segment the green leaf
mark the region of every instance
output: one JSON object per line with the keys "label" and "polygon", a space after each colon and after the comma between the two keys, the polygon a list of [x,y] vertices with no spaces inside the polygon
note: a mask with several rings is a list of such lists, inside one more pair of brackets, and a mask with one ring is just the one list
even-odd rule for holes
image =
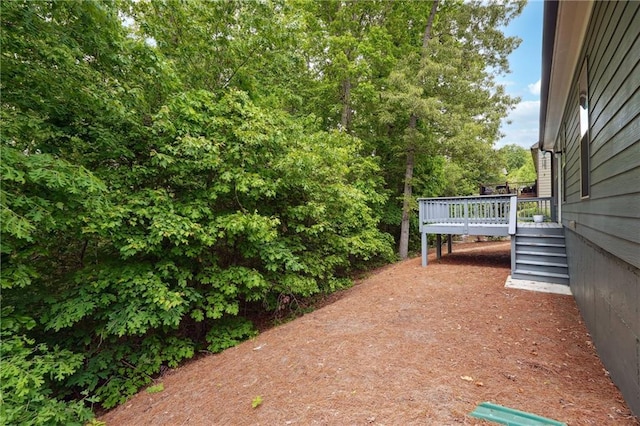
{"label": "green leaf", "polygon": [[151,386],[149,386],[146,390],[147,393],[158,393],[163,391],[164,390],[164,386],[163,383],[159,383],[159,384]]}
{"label": "green leaf", "polygon": [[262,405],[263,401],[262,397],[259,395],[252,399],[252,401],[251,405],[253,409],[255,409]]}

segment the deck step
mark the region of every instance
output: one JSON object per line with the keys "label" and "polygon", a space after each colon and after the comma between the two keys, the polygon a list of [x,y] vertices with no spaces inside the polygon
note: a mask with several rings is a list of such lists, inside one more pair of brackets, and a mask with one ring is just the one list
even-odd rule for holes
{"label": "deck step", "polygon": [[537,243],[520,242],[516,240],[516,250],[521,251],[529,251],[543,254],[550,253],[566,253],[566,246],[563,244]]}
{"label": "deck step", "polygon": [[552,233],[544,232],[544,229],[537,229],[534,231],[527,232],[523,232],[519,229],[515,231],[517,236],[528,237],[541,237],[560,238],[564,238],[564,234],[556,232]]}
{"label": "deck step", "polygon": [[528,252],[516,251],[515,259],[517,264],[523,261],[547,262],[554,264],[561,264],[565,266],[567,265],[566,254],[562,253]]}
{"label": "deck step", "polygon": [[[538,251],[516,250],[516,251],[516,255],[540,255],[540,252]],[[566,253],[562,252],[564,253],[546,253],[543,255],[547,256],[558,257],[562,257],[566,258],[567,257]]]}
{"label": "deck step", "polygon": [[567,274],[556,273],[546,272],[538,272],[526,271],[517,269],[512,272],[512,278],[517,279],[531,280],[534,281],[546,282],[569,285],[569,275]]}
{"label": "deck step", "polygon": [[516,244],[522,246],[543,247],[554,247],[565,248],[565,244],[563,243],[558,243],[536,242],[532,242],[520,241],[516,240]]}
{"label": "deck step", "polygon": [[566,262],[551,262],[543,260],[516,259],[516,261],[519,266],[520,264],[527,265],[532,265],[550,267],[567,268],[568,266]]}
{"label": "deck step", "polygon": [[549,273],[551,274],[555,274],[568,275],[568,268],[566,265],[562,266],[554,266],[534,264],[523,263],[520,261],[516,261],[516,270],[522,272],[527,272],[537,274],[545,274]]}
{"label": "deck step", "polygon": [[515,250],[512,261],[512,278],[519,279],[569,285],[569,278],[564,231],[563,227],[551,228],[523,227],[517,229],[514,246]]}
{"label": "deck step", "polygon": [[527,252],[534,253],[538,255],[562,254],[566,254],[566,249],[565,245],[561,244],[534,243],[524,243],[516,241],[516,252]]}
{"label": "deck step", "polygon": [[559,273],[545,272],[535,272],[524,270],[522,270],[516,269],[515,274],[531,275],[535,275],[548,277],[565,278],[569,278],[568,274]]}
{"label": "deck step", "polygon": [[516,232],[516,236],[526,238],[539,238],[560,239],[565,239],[564,235],[556,234],[533,233],[524,233]]}
{"label": "deck step", "polygon": [[516,232],[520,235],[554,235],[563,236],[564,232],[563,228],[542,228],[522,227],[518,226]]}

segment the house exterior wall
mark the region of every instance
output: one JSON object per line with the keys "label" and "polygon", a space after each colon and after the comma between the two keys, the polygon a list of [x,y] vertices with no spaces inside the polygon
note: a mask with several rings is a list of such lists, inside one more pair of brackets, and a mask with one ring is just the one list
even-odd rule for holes
{"label": "house exterior wall", "polygon": [[[571,288],[603,362],[634,413],[640,414],[640,111],[640,2],[595,2],[567,101],[555,150],[562,152],[560,200],[562,204],[562,223],[566,226],[567,250]],[[589,129],[589,196],[584,198],[581,182],[584,176],[581,170],[585,163],[581,158],[579,99],[580,71],[585,60],[587,65]]]}
{"label": "house exterior wall", "polygon": [[537,155],[537,197],[551,197],[552,195],[551,185],[552,171],[552,154],[538,150]]}
{"label": "house exterior wall", "polygon": [[588,199],[581,198],[580,184],[581,174],[577,79],[578,67],[565,112],[560,138],[565,140],[566,166],[564,172],[566,193],[563,208],[563,224],[568,225],[574,220],[576,232],[618,257],[640,268],[640,226],[638,222],[640,215],[640,97],[640,6],[640,2],[596,2],[588,29],[582,56],[588,62],[588,78],[590,126],[590,195]]}
{"label": "house exterior wall", "polygon": [[640,284],[640,270],[615,257],[571,230],[565,228],[565,238],[567,250],[571,290],[578,304],[583,318],[595,343],[599,356],[633,412],[640,415]]}

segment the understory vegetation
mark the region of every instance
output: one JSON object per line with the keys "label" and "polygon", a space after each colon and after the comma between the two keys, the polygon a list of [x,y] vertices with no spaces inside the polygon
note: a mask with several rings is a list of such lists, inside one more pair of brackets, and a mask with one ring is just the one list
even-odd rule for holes
{"label": "understory vegetation", "polygon": [[493,148],[501,121],[515,102],[494,79],[508,70],[507,56],[519,43],[498,30],[521,11],[523,2],[446,1],[442,2],[242,1],[19,1],[3,2],[1,10],[1,298],[0,424],[82,424],[93,418],[93,407],[112,408],[151,382],[163,368],[173,367],[201,352],[218,352],[256,334],[246,311],[275,312],[291,301],[348,287],[352,272],[396,260],[402,220],[413,221],[409,247],[416,243],[416,196],[466,195],[476,192],[480,181],[502,181],[503,159]]}

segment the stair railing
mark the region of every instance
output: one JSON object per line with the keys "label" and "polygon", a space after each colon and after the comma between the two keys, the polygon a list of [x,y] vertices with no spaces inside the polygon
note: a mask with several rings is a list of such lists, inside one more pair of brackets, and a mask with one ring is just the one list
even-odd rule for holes
{"label": "stair railing", "polygon": [[529,198],[521,198],[517,200],[517,220],[524,222],[529,222],[533,221],[533,215],[540,214],[553,221],[556,221],[556,210],[553,197],[531,197]]}

